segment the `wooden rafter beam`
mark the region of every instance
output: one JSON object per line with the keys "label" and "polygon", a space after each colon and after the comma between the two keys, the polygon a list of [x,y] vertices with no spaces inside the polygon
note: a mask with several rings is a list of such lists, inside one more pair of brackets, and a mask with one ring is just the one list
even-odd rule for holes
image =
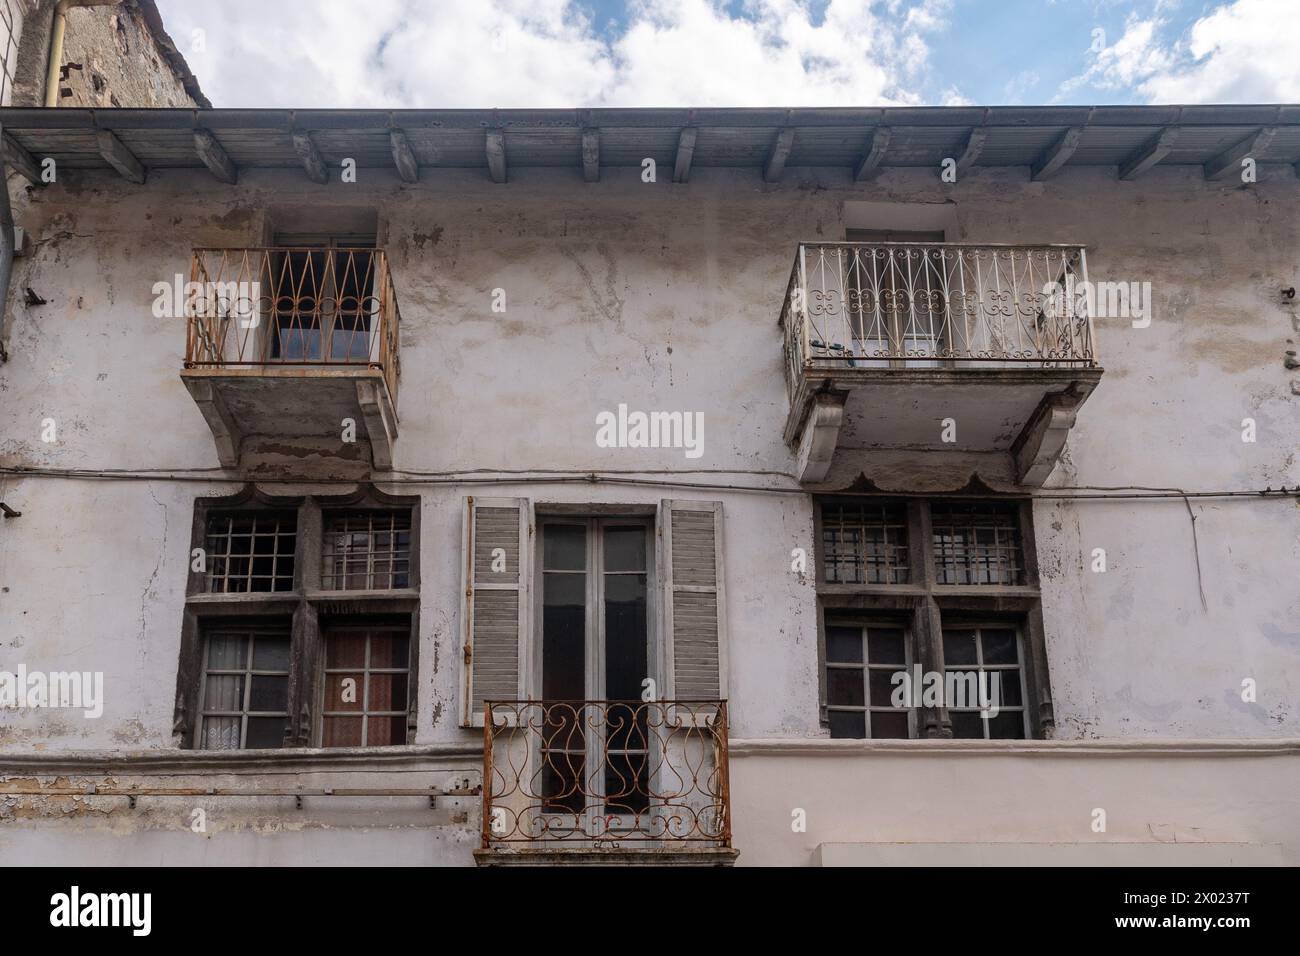
{"label": "wooden rafter beam", "polygon": [[986,139],[986,131],[980,128],[973,128],[968,135],[963,146],[962,152],[956,162],[956,171],[960,174],[972,166],[982,153]]}
{"label": "wooden rafter beam", "polygon": [[390,141],[391,151],[394,163],[402,180],[408,183],[416,183],[419,179],[419,169],[418,162],[404,130],[400,129],[391,129],[390,134]]}
{"label": "wooden rafter beam", "polygon": [[1031,164],[1031,181],[1041,181],[1047,179],[1064,167],[1077,149],[1082,137],[1083,127],[1070,127]]}
{"label": "wooden rafter beam", "polygon": [[696,127],[685,127],[680,130],[675,160],[673,176],[673,183],[684,183],[688,181],[695,149],[697,131]]}
{"label": "wooden rafter beam", "polygon": [[1242,161],[1249,157],[1256,157],[1267,148],[1277,133],[1277,127],[1268,127],[1258,130],[1206,162],[1203,168],[1204,178],[1208,180],[1223,178],[1229,172],[1240,171]]}
{"label": "wooden rafter beam", "polygon": [[139,160],[121,141],[112,131],[102,129],[97,131],[97,143],[100,154],[122,177],[134,183],[141,184],[145,182],[146,170]]}
{"label": "wooden rafter beam", "polygon": [[45,185],[41,178],[39,165],[29,151],[23,147],[7,133],[3,133],[0,148],[4,163],[18,172],[34,186],[41,187]]}
{"label": "wooden rafter beam", "polygon": [[892,129],[888,127],[876,127],[870,134],[863,158],[855,169],[854,178],[857,182],[872,177],[879,169],[892,137]]}
{"label": "wooden rafter beam", "polygon": [[598,181],[600,177],[600,134],[598,129],[591,128],[582,130],[582,157],[584,180],[589,183]]}
{"label": "wooden rafter beam", "polygon": [[237,183],[237,168],[223,147],[211,132],[205,129],[194,129],[194,141],[196,153],[215,178],[225,183],[233,185]]}
{"label": "wooden rafter beam", "polygon": [[1165,127],[1158,134],[1129,156],[1119,167],[1119,179],[1127,181],[1135,178],[1156,165],[1171,151],[1179,135],[1179,127]]}
{"label": "wooden rafter beam", "polygon": [[318,184],[324,184],[328,182],[328,172],[324,161],[309,133],[304,131],[293,132],[293,141],[295,150],[309,179]]}
{"label": "wooden rafter beam", "polygon": [[785,127],[780,130],[766,160],[763,177],[766,182],[773,183],[780,181],[787,160],[792,150],[795,137],[795,129],[791,127]]}
{"label": "wooden rafter beam", "polygon": [[500,130],[488,130],[486,134],[485,152],[491,180],[496,183],[505,183],[507,179],[507,171],[504,132]]}

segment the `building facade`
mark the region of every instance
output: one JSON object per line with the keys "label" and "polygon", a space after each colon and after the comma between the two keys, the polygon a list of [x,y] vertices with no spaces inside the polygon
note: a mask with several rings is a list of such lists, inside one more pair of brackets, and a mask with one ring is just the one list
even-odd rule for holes
{"label": "building facade", "polygon": [[446,112],[2,110],[15,219],[28,241],[12,268],[0,373],[0,536],[0,670],[23,706],[0,710],[0,858],[15,862],[454,865],[605,861],[761,865],[987,863],[1300,863],[1300,588],[1297,172],[1300,107]]}

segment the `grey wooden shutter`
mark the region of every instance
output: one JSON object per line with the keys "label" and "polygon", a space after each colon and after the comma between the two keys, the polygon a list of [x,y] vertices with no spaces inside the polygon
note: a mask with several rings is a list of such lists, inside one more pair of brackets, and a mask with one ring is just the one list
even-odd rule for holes
{"label": "grey wooden shutter", "polygon": [[663,543],[664,619],[665,656],[671,685],[666,694],[675,700],[726,698],[726,639],[724,581],[722,551],[722,503],[714,501],[663,500],[660,515]]}
{"label": "grey wooden shutter", "polygon": [[[528,499],[466,497],[462,555],[463,580],[461,600],[461,727],[484,726],[484,700],[516,700],[522,696],[521,677],[522,646],[527,634],[529,541],[531,507]],[[493,570],[494,559],[500,567],[504,558],[503,570]]]}

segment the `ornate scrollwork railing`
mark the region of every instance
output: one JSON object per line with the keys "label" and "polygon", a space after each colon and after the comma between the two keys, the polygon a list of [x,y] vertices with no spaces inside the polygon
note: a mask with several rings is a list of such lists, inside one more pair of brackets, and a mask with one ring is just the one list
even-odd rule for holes
{"label": "ornate scrollwork railing", "polygon": [[381,370],[394,402],[397,396],[399,312],[386,252],[376,248],[269,247],[259,248],[195,249],[184,299],[187,332],[186,367],[327,366],[369,367]]}
{"label": "ornate scrollwork railing", "polygon": [[787,371],[792,387],[803,369],[811,366],[890,367],[1035,363],[1045,366],[1096,365],[1085,254],[1082,246],[1028,246],[907,243],[842,243],[800,243],[782,311]]}
{"label": "ornate scrollwork railing", "polygon": [[661,848],[682,845],[728,848],[730,844],[730,812],[727,755],[727,713],[725,700],[667,701],[488,701],[485,706],[485,755],[483,798],[483,847]]}

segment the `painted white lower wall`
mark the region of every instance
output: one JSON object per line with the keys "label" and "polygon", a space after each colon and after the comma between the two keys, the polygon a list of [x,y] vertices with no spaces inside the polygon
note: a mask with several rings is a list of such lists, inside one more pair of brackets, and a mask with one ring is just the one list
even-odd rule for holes
{"label": "painted white lower wall", "polygon": [[[999,741],[737,741],[732,741],[731,782],[734,845],[741,852],[737,865],[1297,865],[1300,861],[1300,823],[1295,796],[1300,790],[1300,741]],[[1105,833],[1093,830],[1096,809],[1105,810]],[[792,825],[802,809],[807,830],[797,833]]]}

